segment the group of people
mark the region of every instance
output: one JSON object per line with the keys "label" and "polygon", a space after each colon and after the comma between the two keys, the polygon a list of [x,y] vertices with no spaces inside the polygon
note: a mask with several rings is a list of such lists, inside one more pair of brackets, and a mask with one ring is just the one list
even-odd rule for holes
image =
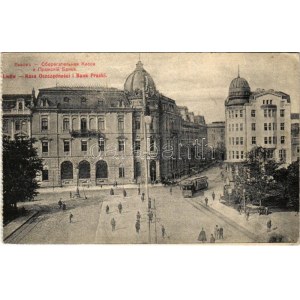
{"label": "group of people", "polygon": [[59,209],[66,210],[66,204],[63,202],[62,201],[61,197],[60,200],[58,202]]}
{"label": "group of people", "polygon": [[[224,232],[223,227],[219,227],[217,224],[214,229],[214,233],[211,233],[210,239],[210,243],[215,243],[216,240],[220,240],[224,238]],[[198,241],[201,241],[203,243],[207,241],[206,233],[203,227],[199,234],[198,239]]]}

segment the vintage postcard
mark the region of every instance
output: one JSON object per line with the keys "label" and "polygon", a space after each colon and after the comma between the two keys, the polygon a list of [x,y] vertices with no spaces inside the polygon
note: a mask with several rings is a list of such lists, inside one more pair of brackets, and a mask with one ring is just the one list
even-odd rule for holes
{"label": "vintage postcard", "polygon": [[299,54],[295,53],[1,53],[2,139],[2,193],[3,243],[14,244],[181,244],[276,243],[297,244],[299,240],[299,128],[300,73]]}

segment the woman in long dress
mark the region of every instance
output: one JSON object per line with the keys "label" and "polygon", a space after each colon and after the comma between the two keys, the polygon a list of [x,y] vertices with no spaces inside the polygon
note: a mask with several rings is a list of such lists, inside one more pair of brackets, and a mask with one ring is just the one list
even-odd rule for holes
{"label": "woman in long dress", "polygon": [[203,228],[202,229],[198,237],[198,241],[201,241],[203,243],[207,241],[206,234]]}

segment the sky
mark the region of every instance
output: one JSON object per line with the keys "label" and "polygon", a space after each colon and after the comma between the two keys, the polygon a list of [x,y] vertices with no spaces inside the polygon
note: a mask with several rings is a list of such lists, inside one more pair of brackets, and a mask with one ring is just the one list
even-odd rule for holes
{"label": "sky", "polygon": [[[292,106],[292,112],[299,112],[300,98],[300,81],[299,54],[268,53],[130,53],[2,53],[2,72],[4,76],[2,84],[2,93],[31,93],[33,86],[37,92],[39,88],[58,86],[107,86],[122,89],[127,76],[134,70],[137,62],[140,58],[145,68],[152,77],[158,90],[165,95],[175,100],[178,105],[184,105],[195,113],[204,115],[207,123],[218,121],[224,121],[224,102],[227,96],[230,83],[237,75],[239,66],[241,76],[247,80],[252,91],[258,88],[271,89],[282,91],[290,95]],[[105,74],[105,78],[76,78],[66,79],[24,78],[25,74],[41,74],[92,73]],[[71,72],[53,71],[33,71],[33,68],[43,67],[42,62],[57,63],[88,63],[95,64],[95,66],[82,66],[76,67],[76,71]],[[16,79],[4,78],[10,74],[14,74]],[[28,63],[32,66],[23,66]]]}

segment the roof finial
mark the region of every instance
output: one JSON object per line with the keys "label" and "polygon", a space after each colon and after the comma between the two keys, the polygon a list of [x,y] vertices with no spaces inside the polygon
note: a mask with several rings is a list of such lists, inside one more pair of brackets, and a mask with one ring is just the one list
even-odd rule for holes
{"label": "roof finial", "polygon": [[239,64],[238,67],[238,79],[240,77],[240,73]]}

